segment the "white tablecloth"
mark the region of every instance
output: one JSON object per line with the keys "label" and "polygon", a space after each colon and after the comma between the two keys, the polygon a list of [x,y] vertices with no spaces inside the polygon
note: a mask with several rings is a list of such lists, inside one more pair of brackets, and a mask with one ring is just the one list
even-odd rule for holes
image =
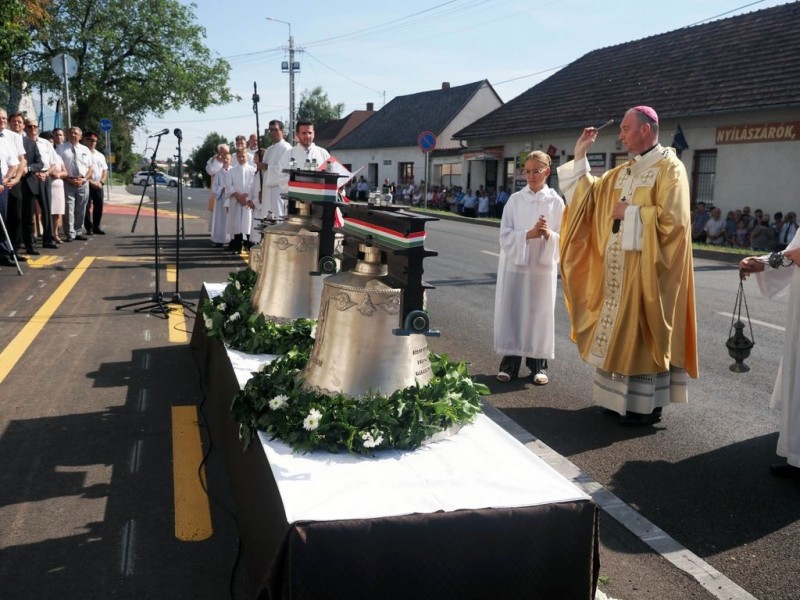
{"label": "white tablecloth", "polygon": [[[318,452],[303,455],[294,453],[289,446],[278,440],[270,441],[268,434],[259,431],[259,438],[281,495],[288,522],[307,521],[325,521],[385,517],[466,509],[522,507],[590,499],[586,494],[540,459],[485,415],[480,414],[474,423],[443,440],[426,445],[412,452],[377,451],[374,457]],[[274,359],[275,355],[250,355],[234,350],[226,349],[241,388],[262,365]],[[205,284],[209,297],[220,294],[226,284]]]}

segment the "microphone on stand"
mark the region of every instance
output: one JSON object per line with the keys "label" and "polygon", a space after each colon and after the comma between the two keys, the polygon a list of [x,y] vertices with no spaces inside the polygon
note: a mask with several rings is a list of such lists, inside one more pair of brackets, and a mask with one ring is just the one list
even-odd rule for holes
{"label": "microphone on stand", "polygon": [[173,132],[179,141],[182,141],[182,133],[181,129],[177,128],[175,128]]}
{"label": "microphone on stand", "polygon": [[159,132],[156,133],[149,136],[147,137],[150,138],[159,137],[161,136],[169,133],[169,129],[164,129]]}

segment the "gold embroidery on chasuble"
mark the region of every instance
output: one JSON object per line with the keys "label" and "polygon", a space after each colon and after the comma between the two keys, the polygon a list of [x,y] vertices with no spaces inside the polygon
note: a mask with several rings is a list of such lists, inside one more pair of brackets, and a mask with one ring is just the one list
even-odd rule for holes
{"label": "gold embroidery on chasuble", "polygon": [[604,359],[607,353],[609,344],[617,319],[624,273],[624,254],[621,243],[622,235],[621,229],[619,232],[610,236],[606,252],[604,279],[604,299],[598,322],[596,327],[591,351],[592,355]]}

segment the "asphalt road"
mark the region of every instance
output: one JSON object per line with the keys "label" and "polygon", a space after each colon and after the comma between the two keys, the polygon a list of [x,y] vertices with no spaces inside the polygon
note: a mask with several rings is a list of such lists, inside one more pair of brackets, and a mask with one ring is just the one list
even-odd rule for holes
{"label": "asphalt road", "polygon": [[[23,267],[22,278],[7,266],[0,269],[0,524],[0,598],[210,598],[248,598],[248,575],[238,559],[238,539],[221,459],[204,436],[212,531],[196,530],[196,539],[180,539],[174,499],[182,479],[175,473],[172,447],[177,407],[203,410],[198,374],[188,344],[195,305],[165,319],[149,312],[156,291],[154,225],[159,227],[159,290],[168,302],[176,294],[186,302],[197,302],[202,282],[223,282],[230,271],[245,266],[240,258],[211,247],[207,233],[207,191],[185,189],[185,238],[181,239],[178,283],[174,277],[176,246],[175,190],[158,188],[159,218],[153,219],[151,196],[131,187],[132,195],[115,190],[103,224],[109,234],[47,250]],[[493,301],[498,249],[496,228],[444,220],[428,224],[428,248],[440,254],[425,261],[425,281],[437,287],[427,294],[432,324],[443,336],[429,340],[433,349],[469,361],[472,374],[493,389],[487,402],[515,422],[740,588],[760,599],[795,598],[800,587],[799,483],[771,478],[766,467],[775,460],[777,415],[767,407],[782,345],[786,302],[765,302],[751,281],[746,288],[756,343],[747,374],[731,374],[725,346],[737,283],[734,264],[698,258],[695,263],[702,374],[690,384],[690,404],[666,408],[663,423],[643,429],[624,428],[591,405],[591,370],[580,361],[570,340],[563,303],[557,304],[556,349],[548,386],[534,388],[529,380],[500,385],[493,378],[498,361],[492,350]],[[601,589],[621,600],[719,597],[651,549],[604,511],[601,515]]]}

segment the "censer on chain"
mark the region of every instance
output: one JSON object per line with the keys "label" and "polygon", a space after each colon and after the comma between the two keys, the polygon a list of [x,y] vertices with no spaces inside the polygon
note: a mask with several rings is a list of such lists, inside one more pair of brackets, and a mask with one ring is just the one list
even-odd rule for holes
{"label": "censer on chain", "polygon": [[[750,367],[744,364],[744,360],[749,357],[751,351],[755,344],[747,303],[744,291],[744,276],[740,271],[740,280],[734,306],[729,334],[726,344],[729,354],[735,361],[729,368],[733,372],[741,373],[750,371]],[[745,324],[741,320],[741,311],[743,303],[745,308],[745,315],[750,334],[750,339],[744,333]]]}

